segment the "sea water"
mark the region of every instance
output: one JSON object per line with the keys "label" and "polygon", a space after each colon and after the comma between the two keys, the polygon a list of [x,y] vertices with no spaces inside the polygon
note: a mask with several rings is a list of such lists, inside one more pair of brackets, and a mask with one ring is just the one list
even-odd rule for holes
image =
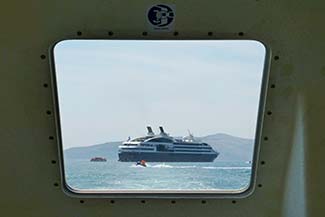
{"label": "sea water", "polygon": [[154,163],[148,162],[146,167],[136,166],[134,162],[119,162],[115,160],[109,160],[106,162],[92,162],[86,159],[69,159],[65,161],[65,168],[66,182],[71,188],[81,190],[171,190],[240,190],[245,188],[250,184],[251,168],[251,164],[247,162],[223,162],[217,161],[209,163],[199,163],[195,162],[189,163]]}

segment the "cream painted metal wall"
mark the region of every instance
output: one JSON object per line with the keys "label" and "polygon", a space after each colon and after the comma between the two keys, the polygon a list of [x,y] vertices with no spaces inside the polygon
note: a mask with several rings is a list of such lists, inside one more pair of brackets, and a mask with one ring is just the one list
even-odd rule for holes
{"label": "cream painted metal wall", "polygon": [[[147,28],[145,13],[148,7],[158,1],[141,0],[135,1],[100,0],[86,1],[67,0],[47,1],[12,1],[1,1],[0,12],[0,93],[1,99],[0,112],[0,163],[1,181],[0,216],[52,217],[65,216],[81,217],[126,216],[138,217],[155,216],[175,216],[270,217],[277,216],[294,217],[305,216],[320,217],[325,215],[325,176],[324,172],[325,136],[324,130],[325,56],[325,1],[279,0],[234,0],[210,1],[179,0],[162,2],[176,4],[177,11],[175,29],[179,33],[177,37],[170,33],[150,33],[146,36],[141,35]],[[200,200],[176,199],[174,203],[167,199],[113,199],[114,203],[109,199],[72,198],[63,193],[60,178],[57,140],[53,110],[52,90],[49,61],[49,47],[57,41],[66,38],[243,38],[260,40],[267,44],[272,50],[271,68],[266,107],[272,114],[264,116],[264,120],[257,175],[257,185],[252,195],[246,198],[224,199],[209,199],[204,203]],[[213,32],[213,36],[208,36],[208,32]],[[114,32],[110,37],[109,31]]]}

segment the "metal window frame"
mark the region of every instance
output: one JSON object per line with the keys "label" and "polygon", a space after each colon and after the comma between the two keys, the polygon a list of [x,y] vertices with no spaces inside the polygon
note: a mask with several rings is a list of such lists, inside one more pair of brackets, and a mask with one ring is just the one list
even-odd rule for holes
{"label": "metal window frame", "polygon": [[[195,38],[191,37],[168,37],[164,38],[160,37],[143,38],[135,36],[136,37],[102,38],[87,37],[79,38],[67,38],[58,40],[49,47],[49,57],[51,73],[52,92],[53,96],[54,112],[58,150],[60,170],[61,180],[61,187],[64,193],[70,197],[83,198],[136,198],[171,199],[218,199],[223,198],[228,199],[245,198],[251,195],[256,187],[256,182],[259,153],[261,142],[263,123],[265,112],[265,108],[269,77],[272,52],[270,46],[263,41],[253,38],[234,38],[233,35],[227,37],[199,37]],[[61,42],[70,40],[109,40],[146,41],[150,40],[155,41],[167,41],[165,40],[176,41],[178,40],[183,41],[194,41],[201,40],[206,41],[210,40],[225,41],[234,41],[247,40],[259,42],[264,47],[265,51],[264,65],[262,74],[262,78],[260,90],[259,101],[254,144],[252,164],[251,175],[249,184],[246,188],[238,190],[228,190],[224,191],[216,190],[197,190],[193,191],[189,190],[176,191],[174,190],[110,190],[106,191],[100,190],[80,190],[74,189],[67,184],[65,175],[62,138],[60,118],[58,94],[54,54],[54,47]]]}

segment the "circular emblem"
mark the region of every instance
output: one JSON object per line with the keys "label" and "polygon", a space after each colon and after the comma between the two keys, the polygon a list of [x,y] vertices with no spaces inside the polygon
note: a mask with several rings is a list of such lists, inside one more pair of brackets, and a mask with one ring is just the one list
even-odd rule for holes
{"label": "circular emblem", "polygon": [[163,27],[167,26],[172,23],[172,22],[174,19],[174,13],[171,7],[170,7],[166,5],[159,4],[151,7],[148,12],[148,19],[151,24],[157,27]]}

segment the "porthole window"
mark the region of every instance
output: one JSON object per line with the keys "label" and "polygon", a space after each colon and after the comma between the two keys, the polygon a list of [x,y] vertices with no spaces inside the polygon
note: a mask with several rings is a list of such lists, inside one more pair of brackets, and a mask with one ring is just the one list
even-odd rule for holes
{"label": "porthole window", "polygon": [[157,193],[170,194],[237,194],[246,191],[250,187],[254,173],[254,155],[260,132],[261,107],[264,94],[266,48],[261,42],[250,40],[67,40],[57,43],[53,49],[54,70],[53,74],[57,95],[57,109],[56,114],[60,135],[58,141],[62,151],[63,171],[66,188],[75,193],[133,194],[153,194]]}

